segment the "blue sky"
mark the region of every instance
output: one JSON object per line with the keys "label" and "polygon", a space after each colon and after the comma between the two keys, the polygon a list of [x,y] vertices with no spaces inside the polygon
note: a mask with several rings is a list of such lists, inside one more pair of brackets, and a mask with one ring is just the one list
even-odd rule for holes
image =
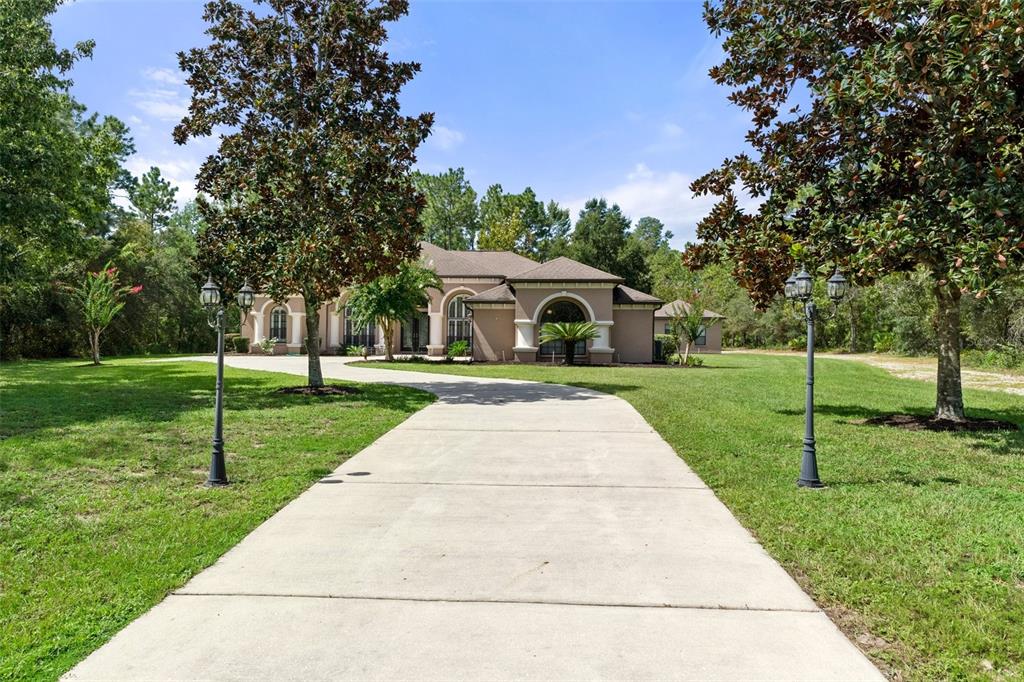
{"label": "blue sky", "polygon": [[[391,55],[422,63],[422,73],[403,91],[403,106],[408,112],[433,111],[436,115],[434,134],[421,149],[418,167],[430,173],[461,165],[480,195],[494,182],[513,192],[530,185],[543,200],[554,199],[577,212],[587,198],[600,196],[617,203],[634,219],[647,215],[658,217],[676,233],[676,246],[693,237],[693,226],[709,207],[709,201],[691,197],[688,182],[744,147],[747,115],[726,101],[726,91],[710,81],[705,72],[720,59],[721,51],[702,23],[700,2],[413,0],[409,15],[391,27]],[[73,72],[75,96],[92,110],[121,117],[131,127],[137,148],[129,169],[138,174],[155,164],[180,187],[179,198],[193,197],[192,179],[202,159],[216,148],[216,140],[198,141],[181,148],[172,142],[170,132],[187,106],[189,93],[177,68],[175,52],[205,43],[201,2],[189,0],[81,0],[61,8],[52,20],[59,46],[92,37],[97,43],[93,59],[79,64]]]}

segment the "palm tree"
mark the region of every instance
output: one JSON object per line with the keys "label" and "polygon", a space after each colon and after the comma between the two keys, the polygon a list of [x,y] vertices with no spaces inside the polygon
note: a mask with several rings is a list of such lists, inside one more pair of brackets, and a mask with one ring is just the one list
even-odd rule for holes
{"label": "palm tree", "polygon": [[442,290],[442,282],[434,271],[415,264],[403,263],[395,274],[382,276],[367,283],[356,286],[352,291],[347,302],[357,328],[373,323],[379,323],[384,335],[386,360],[391,361],[393,357],[392,345],[394,325],[414,314],[429,301],[428,289]]}
{"label": "palm tree", "polygon": [[542,325],[539,339],[541,343],[548,343],[560,341],[564,344],[565,354],[565,364],[574,365],[575,347],[577,342],[597,338],[599,334],[597,327],[593,322],[555,322]]}

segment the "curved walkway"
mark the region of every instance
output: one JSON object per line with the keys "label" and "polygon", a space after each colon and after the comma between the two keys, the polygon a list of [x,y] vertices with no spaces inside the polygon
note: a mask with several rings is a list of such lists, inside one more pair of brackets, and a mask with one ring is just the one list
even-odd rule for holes
{"label": "curved walkway", "polygon": [[[607,679],[751,679],[862,680],[882,677],[630,405],[612,396],[568,386],[352,367],[342,358],[323,358],[324,376],[355,381],[397,383],[434,392],[440,399],[408,419],[294,500],[211,566],[136,621],[68,674],[70,679],[372,679],[376,680]],[[231,366],[305,374],[305,357],[231,357]]]}

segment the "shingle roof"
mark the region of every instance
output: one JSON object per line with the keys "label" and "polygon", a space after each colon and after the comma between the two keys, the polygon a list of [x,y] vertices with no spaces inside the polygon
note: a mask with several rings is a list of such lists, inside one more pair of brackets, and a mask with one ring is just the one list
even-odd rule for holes
{"label": "shingle roof", "polygon": [[[679,306],[682,306],[684,311],[689,312],[691,304],[680,299],[678,299],[663,306],[654,312],[654,317],[659,318],[668,318],[672,316],[673,312],[677,310]],[[708,318],[724,318],[725,316],[710,310],[703,310],[703,317]]]}
{"label": "shingle roof", "polygon": [[665,303],[660,299],[651,295],[620,284],[613,289],[613,304],[660,304]]}
{"label": "shingle roof", "polygon": [[434,270],[441,277],[505,277],[537,266],[536,262],[509,251],[457,251],[447,250],[427,242],[420,242],[421,256],[427,266]]}
{"label": "shingle roof", "polygon": [[514,292],[508,283],[497,286],[466,298],[463,300],[471,305],[474,303],[513,303],[516,301]]}
{"label": "shingle roof", "polygon": [[450,251],[467,261],[486,268],[498,275],[508,277],[538,266],[537,262],[510,251]]}
{"label": "shingle roof", "polygon": [[508,278],[511,281],[547,281],[568,282],[572,281],[591,282],[611,282],[620,283],[624,280],[619,277],[584,264],[566,257],[559,257],[535,267]]}

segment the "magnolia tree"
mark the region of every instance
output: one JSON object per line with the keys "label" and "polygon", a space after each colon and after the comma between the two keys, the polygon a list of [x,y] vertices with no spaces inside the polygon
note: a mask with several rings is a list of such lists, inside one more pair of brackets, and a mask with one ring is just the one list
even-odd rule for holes
{"label": "magnolia tree", "polygon": [[392,61],[385,50],[387,24],[408,13],[408,0],[260,0],[244,5],[233,0],[213,0],[204,7],[211,44],[179,54],[179,63],[193,92],[189,112],[173,131],[176,143],[221,132],[219,151],[205,160],[197,176],[198,204],[208,226],[199,238],[200,263],[225,285],[240,285],[245,279],[276,301],[301,293],[305,304],[309,386],[323,386],[319,352],[319,309],[345,287],[396,271],[399,264],[418,255],[419,213],[424,203],[409,177],[416,150],[429,133],[433,115],[404,116],[400,110],[398,92],[420,70],[417,63]]}
{"label": "magnolia tree", "polygon": [[88,272],[80,286],[71,290],[74,297],[80,305],[87,332],[93,364],[100,365],[100,335],[110,325],[114,318],[123,308],[129,295],[138,294],[142,289],[141,285],[123,286],[118,283],[117,269],[108,262],[102,270],[95,272]]}
{"label": "magnolia tree", "polygon": [[[925,270],[938,306],[935,321],[939,346],[936,419],[964,420],[960,372],[960,300],[966,294],[982,299],[999,295],[1001,279],[1024,265],[1024,12],[1019,1],[922,2],[915,0],[807,3],[803,0],[722,0],[705,3],[705,20],[715,36],[724,36],[725,60],[709,72],[716,82],[734,89],[729,99],[750,112],[753,126],[746,137],[755,154],[735,156],[692,184],[693,191],[719,198],[711,213],[697,226],[702,245],[687,248],[685,261],[696,268],[728,256],[735,264],[734,275],[761,307],[773,300],[798,261],[823,275],[838,264],[860,285],[891,272]],[[743,210],[736,194],[737,185],[764,201],[753,211]]]}
{"label": "magnolia tree", "polygon": [[380,325],[384,338],[386,359],[390,362],[393,358],[393,341],[396,325],[413,315],[428,302],[430,289],[441,291],[443,283],[433,271],[416,264],[405,263],[400,265],[396,274],[382,276],[353,288],[347,302],[355,327],[360,328],[376,323]]}

